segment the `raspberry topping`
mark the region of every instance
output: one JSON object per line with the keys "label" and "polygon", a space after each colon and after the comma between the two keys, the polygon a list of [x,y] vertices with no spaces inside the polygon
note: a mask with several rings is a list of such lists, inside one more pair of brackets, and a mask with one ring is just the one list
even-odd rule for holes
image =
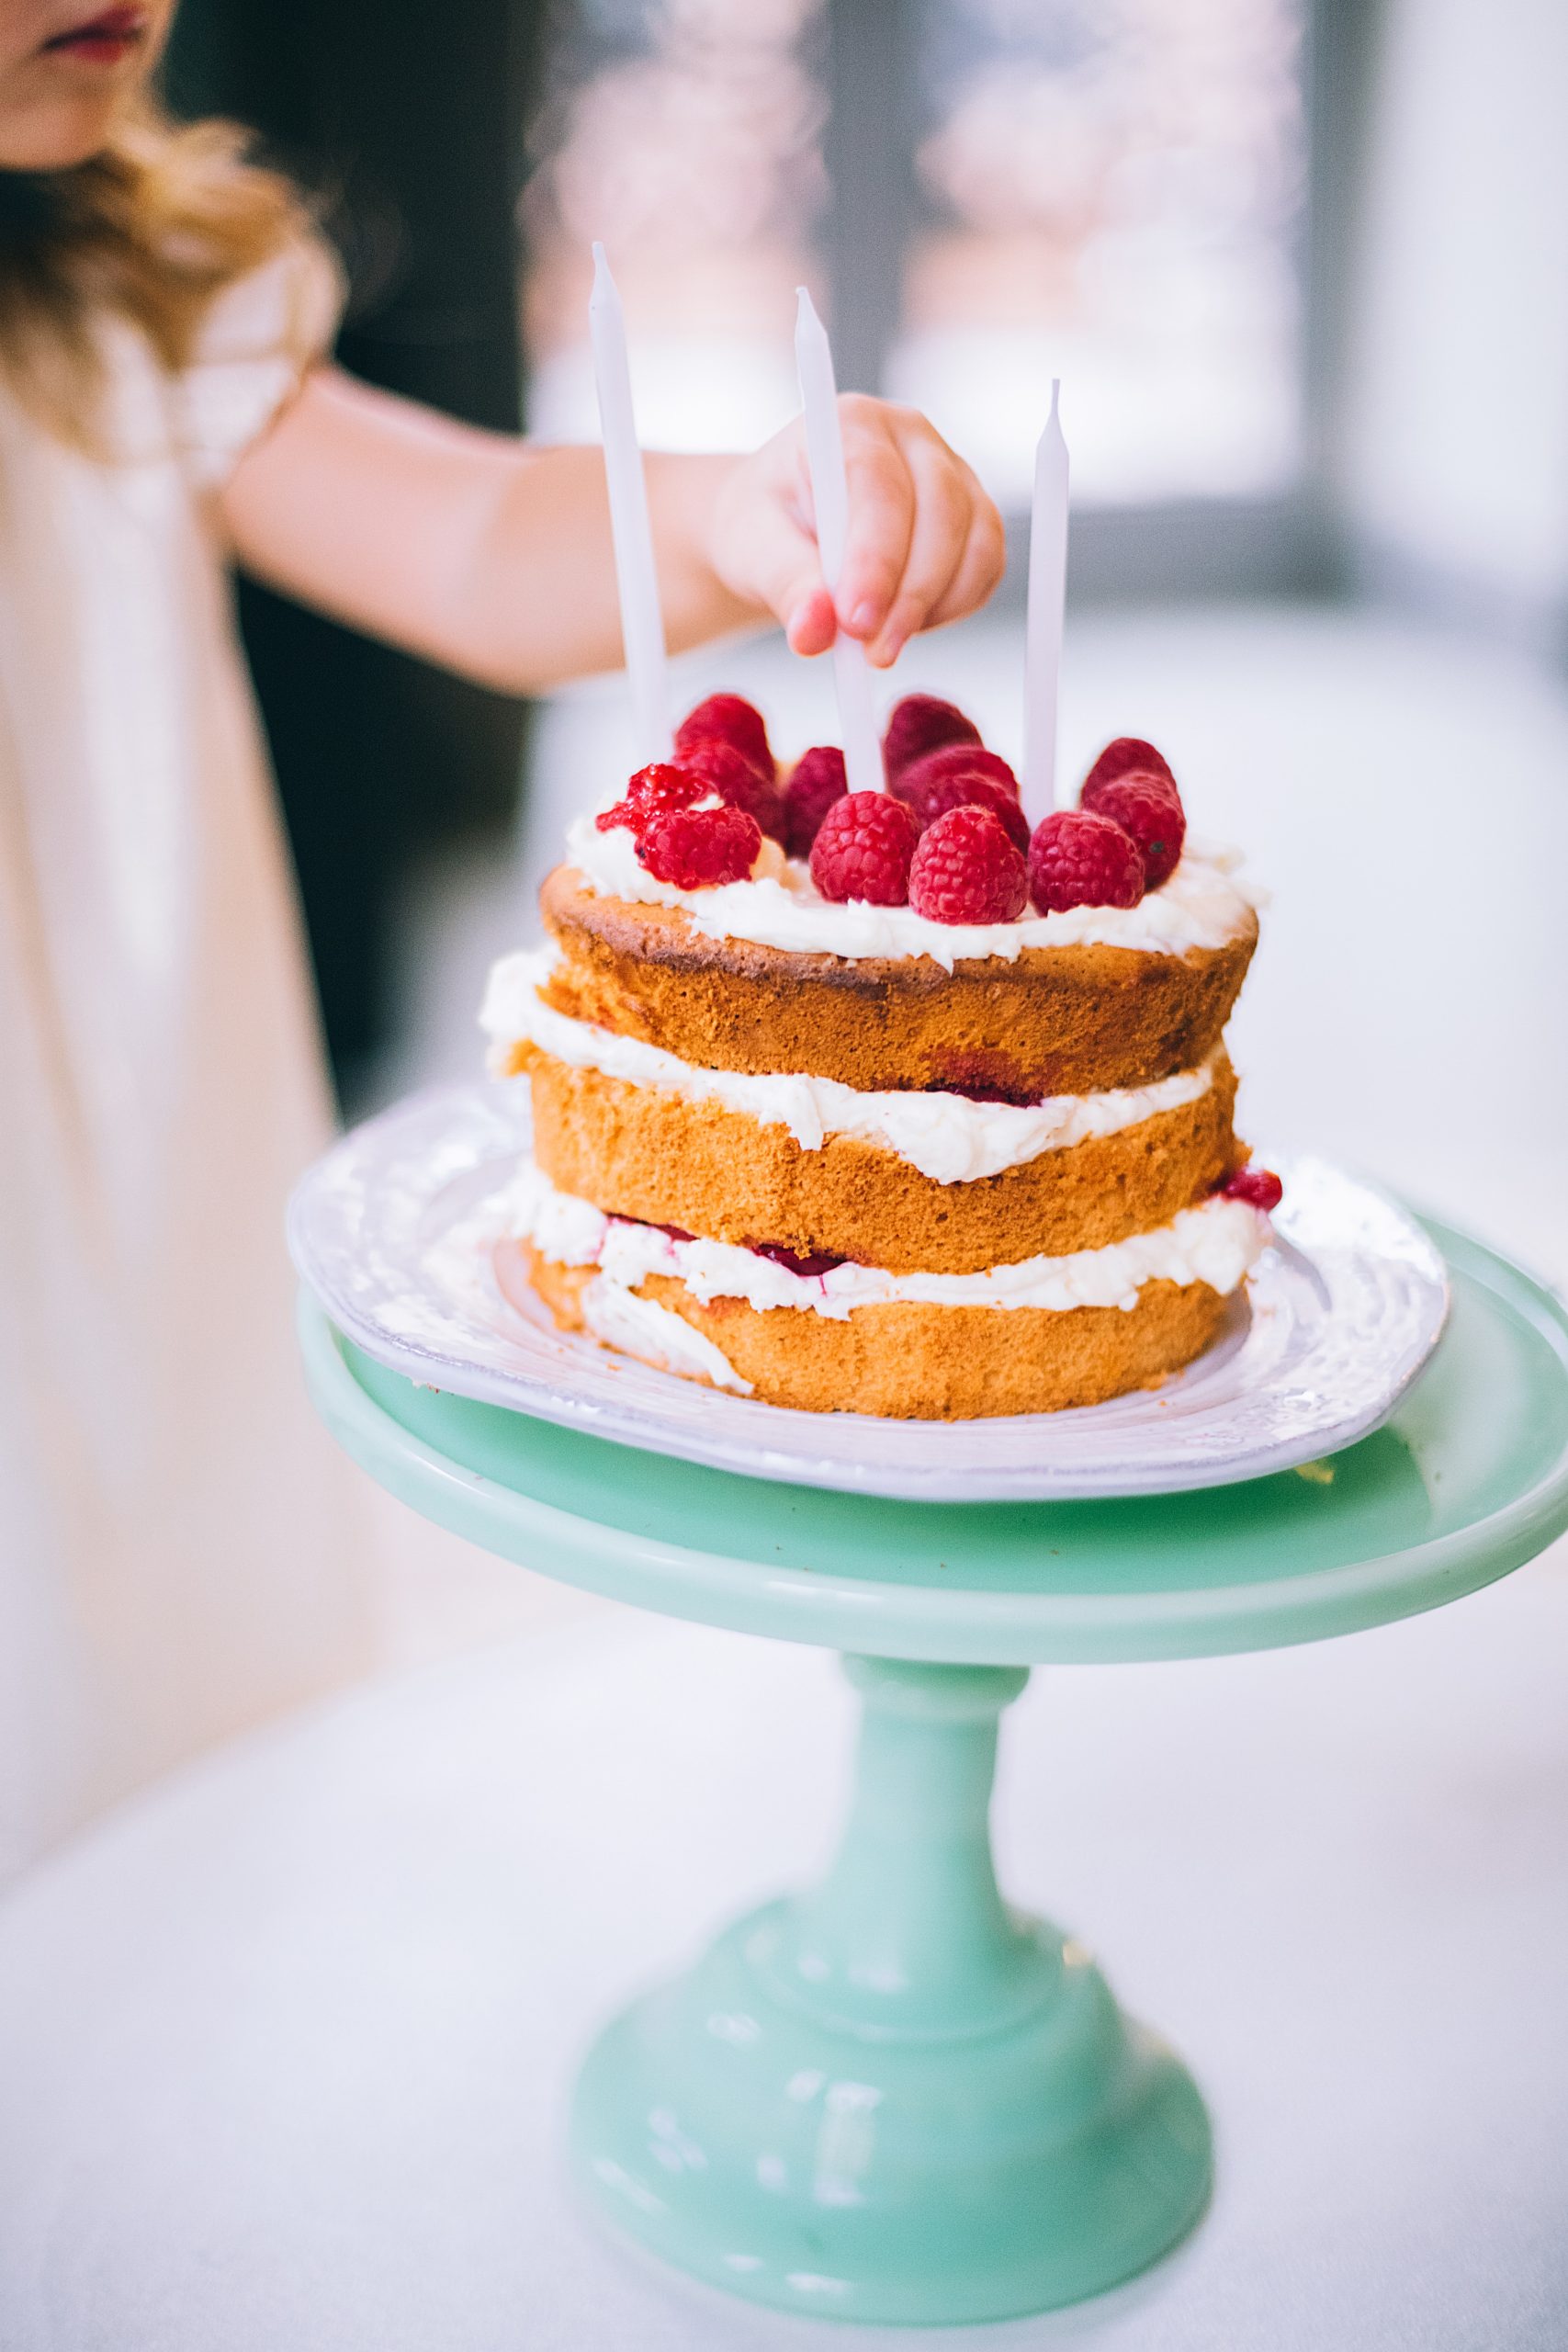
{"label": "raspberry topping", "polygon": [[1021,789],[1015,773],[1003,758],[977,743],[959,742],[942,745],[903,767],[891,787],[901,797],[908,798],[916,782],[954,774],[978,774],[994,781],[1017,799]]}
{"label": "raspberry topping", "polygon": [[765,834],[782,841],[784,830],[784,808],[773,780],[772,767],[765,775],[747,754],[728,741],[716,737],[693,741],[680,749],[680,765],[701,781],[704,792],[715,792],[728,805],[747,810]]}
{"label": "raspberry topping", "polygon": [[1092,802],[1085,805],[1121,826],[1137,844],[1145,859],[1146,888],[1156,889],[1170,876],[1179,863],[1185,833],[1185,818],[1176,788],[1167,776],[1145,772],[1131,771],[1098,786]]}
{"label": "raspberry topping", "polygon": [[640,836],[651,820],[673,808],[688,807],[712,788],[682,767],[658,762],[638,771],[630,779],[625,798],[596,817],[596,828],[604,831],[622,825]]}
{"label": "raspberry topping", "polygon": [[988,923],[1011,922],[1021,914],[1029,899],[1029,877],[1025,860],[990,808],[965,802],[939,816],[920,837],[909,870],[909,901],[916,912],[932,921],[950,923]]}
{"label": "raspberry topping", "polygon": [[883,745],[885,770],[890,782],[913,762],[940,746],[957,741],[980,742],[979,729],[954,705],[933,696],[917,694],[903,697],[892,710]]}
{"label": "raspberry topping", "polygon": [[1132,770],[1166,775],[1175,786],[1175,778],[1168,762],[1154,745],[1142,738],[1116,738],[1107,744],[1095,760],[1086,776],[1079,796],[1080,806],[1092,808],[1098,805],[1092,796],[1097,787]]}
{"label": "raspberry topping", "polygon": [[687,1229],[661,1221],[633,1218],[622,1213],[613,1213],[611,1221],[618,1224],[634,1225],[660,1231],[676,1241],[688,1242],[696,1238],[695,1235]]}
{"label": "raspberry topping", "polygon": [[710,695],[698,704],[681,723],[674,737],[678,753],[695,742],[713,740],[728,742],[757,766],[770,782],[774,780],[776,770],[762,716],[748,700],[737,695],[723,693]]}
{"label": "raspberry topping", "polygon": [[802,753],[784,790],[784,846],[790,858],[807,859],[822,821],[829,807],[847,793],[845,761],[840,749],[831,746],[816,746]]}
{"label": "raspberry topping", "polygon": [[849,1261],[841,1255],[827,1252],[800,1255],[783,1245],[753,1242],[746,1245],[753,1252],[779,1264],[795,1275],[805,1277],[820,1276]]}
{"label": "raspberry topping", "polygon": [[1043,820],[1032,836],[1028,863],[1030,890],[1035,906],[1043,914],[1084,905],[1131,908],[1145,893],[1145,869],[1141,851],[1122,827],[1106,817],[1081,809],[1055,811]]}
{"label": "raspberry topping", "polygon": [[749,876],[761,845],[761,832],[754,819],[743,809],[724,806],[710,808],[677,808],[652,820],[637,842],[637,858],[656,879],[684,890],[734,883]]}
{"label": "raspberry topping", "polygon": [[1029,825],[1015,793],[987,773],[964,769],[961,759],[941,773],[932,773],[936,762],[948,756],[940,752],[908,768],[890,789],[908,807],[922,832],[951,809],[969,804],[984,808],[995,816],[1021,856],[1028,853]]}
{"label": "raspberry topping", "polygon": [[834,801],[825,815],[809,854],[812,880],[824,899],[837,902],[855,899],[896,907],[907,903],[909,867],[918,837],[915,820],[902,803],[881,792],[856,792]]}
{"label": "raspberry topping", "polygon": [[1271,1170],[1247,1165],[1236,1170],[1224,1184],[1223,1190],[1226,1196],[1244,1201],[1263,1213],[1272,1212],[1281,1202],[1283,1191],[1281,1180]]}

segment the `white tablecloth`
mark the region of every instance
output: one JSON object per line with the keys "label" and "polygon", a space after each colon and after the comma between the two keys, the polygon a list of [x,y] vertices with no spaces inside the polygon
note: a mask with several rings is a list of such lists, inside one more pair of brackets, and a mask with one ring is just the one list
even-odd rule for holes
{"label": "white tablecloth", "polygon": [[[125,1810],[17,1891],[0,1915],[0,2342],[7,2352],[672,2352],[806,2344],[805,2325],[707,2294],[614,2246],[575,2206],[557,2156],[573,2058],[596,2020],[738,1907],[819,1864],[836,1822],[852,1715],[823,1656],[605,1610],[550,1634],[363,1691],[225,1752]],[[1101,1948],[1114,1984],[1190,2057],[1217,2118],[1220,2187],[1196,2238],[1141,2283],[1056,2318],[922,2340],[998,2351],[1065,2340],[1150,2352],[1562,2352],[1568,2325],[1568,1566],[1561,1555],[1432,1617],[1318,1647],[1247,1659],[1043,1673],[1007,1722],[997,1821],[1006,1883]],[[833,2330],[823,2346],[890,2340],[878,2332]]]}

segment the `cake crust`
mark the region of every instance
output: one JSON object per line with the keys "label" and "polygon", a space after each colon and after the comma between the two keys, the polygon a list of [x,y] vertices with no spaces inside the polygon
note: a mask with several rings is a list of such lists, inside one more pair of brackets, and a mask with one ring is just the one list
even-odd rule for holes
{"label": "cake crust", "polygon": [[1093,944],[1023,950],[1018,957],[958,961],[951,973],[929,957],[848,959],[700,933],[679,908],[599,897],[571,867],[558,866],[545,881],[540,904],[560,957],[543,991],[546,1002],[569,1016],[653,1044],[697,1066],[751,1073],[809,1071],[863,1090],[974,1090],[1020,1102],[1144,1085],[1201,1063],[1217,1044],[1257,944],[1256,920],[1226,945],[1174,956]]}
{"label": "cake crust", "polygon": [[948,1184],[934,1182],[887,1149],[849,1136],[829,1136],[818,1150],[803,1150],[786,1128],[725,1107],[569,1066],[531,1046],[524,1058],[532,1082],[536,1159],[557,1188],[612,1214],[737,1244],[777,1243],[805,1257],[825,1252],[894,1272],[971,1272],[1034,1257],[1096,1249],[1162,1225],[1211,1193],[1242,1157],[1232,1126],[1235,1076],[1222,1052],[1205,1094],[1112,1134],[1045,1152],[989,1177]]}
{"label": "cake crust", "polygon": [[[1139,1387],[1151,1387],[1202,1352],[1219,1329],[1226,1304],[1209,1285],[1152,1282],[1143,1286],[1134,1308],[1086,1307],[1059,1312],[903,1303],[859,1307],[841,1321],[787,1307],[761,1312],[733,1297],[701,1303],[672,1275],[647,1276],[636,1294],[678,1316],[714,1344],[763,1402],[810,1411],[857,1411],[886,1418],[954,1419],[1047,1411],[1096,1404]],[[582,1295],[596,1270],[550,1261],[525,1241],[498,1249],[496,1268],[504,1291],[526,1282],[565,1330],[583,1329]]]}

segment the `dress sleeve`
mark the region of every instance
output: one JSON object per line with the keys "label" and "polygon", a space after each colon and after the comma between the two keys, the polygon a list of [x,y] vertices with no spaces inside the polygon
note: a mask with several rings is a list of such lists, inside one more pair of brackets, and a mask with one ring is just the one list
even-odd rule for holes
{"label": "dress sleeve", "polygon": [[180,440],[187,472],[203,490],[220,487],[245,450],[259,437],[333,343],[345,291],[337,263],[323,243],[303,238],[219,294],[206,315],[194,356],[177,381]]}

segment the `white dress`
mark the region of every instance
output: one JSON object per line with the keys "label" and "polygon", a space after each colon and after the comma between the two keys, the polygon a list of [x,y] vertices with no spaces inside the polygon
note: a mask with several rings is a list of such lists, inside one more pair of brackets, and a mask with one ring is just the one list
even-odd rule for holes
{"label": "white dress", "polygon": [[97,462],[53,439],[0,385],[0,1879],[85,1815],[206,1741],[353,1673],[370,1654],[371,1606],[353,1471],[313,1422],[297,1367],[282,1219],[289,1185],[329,1133],[328,1104],[292,888],[208,495],[327,344],[337,295],[325,258],[301,248],[231,288],[210,311],[195,366],[172,381],[129,327],[105,325],[115,463]]}

